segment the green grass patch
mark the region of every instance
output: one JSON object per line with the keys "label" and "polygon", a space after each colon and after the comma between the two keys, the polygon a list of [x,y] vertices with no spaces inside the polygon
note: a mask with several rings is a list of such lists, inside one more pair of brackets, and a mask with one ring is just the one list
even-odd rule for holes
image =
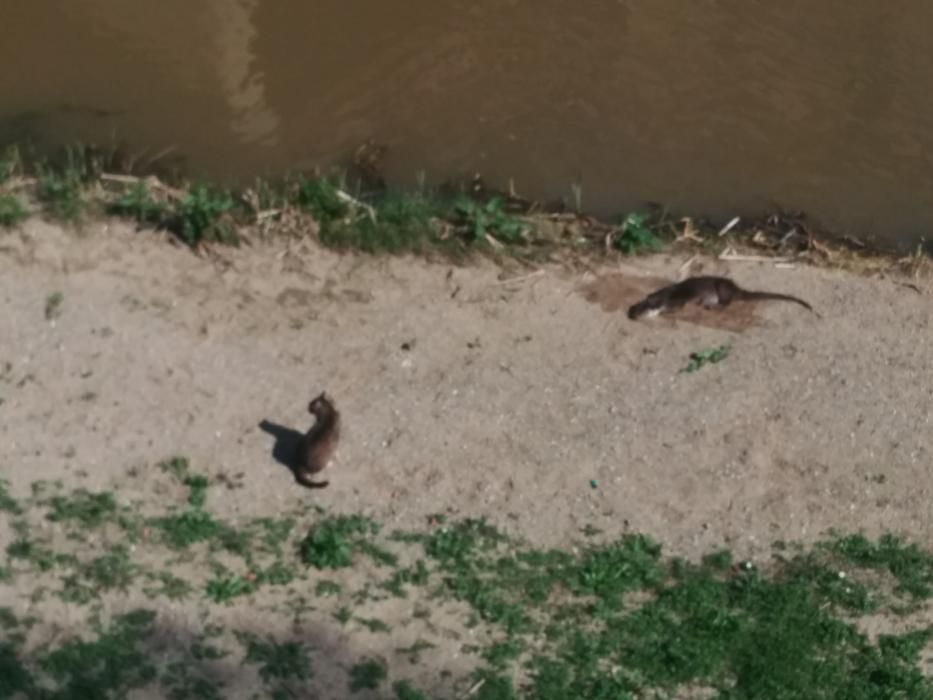
{"label": "green grass patch", "polygon": [[612,246],[626,255],[631,255],[658,252],[664,248],[663,242],[657,236],[649,223],[649,218],[646,214],[630,213],[623,220],[612,239]]}
{"label": "green grass patch", "polygon": [[290,684],[309,681],[313,676],[310,658],[306,647],[302,643],[294,641],[280,642],[271,637],[262,638],[249,634],[238,634],[240,641],[245,648],[245,662],[258,665],[259,676],[273,691],[276,696],[291,697]]}
{"label": "green grass patch", "polygon": [[132,690],[144,687],[156,678],[157,672],[151,661],[149,654],[140,649],[141,642],[152,634],[155,615],[152,611],[139,610],[117,617],[108,627],[101,629],[96,639],[90,640],[75,639],[62,644],[58,649],[41,654],[36,665],[54,688],[44,693],[40,697],[65,700],[75,698],[125,698]]}
{"label": "green grass patch", "polygon": [[371,539],[379,533],[380,527],[369,519],[359,515],[349,516],[344,515],[326,518],[312,527],[300,544],[300,555],[305,564],[321,569],[337,569],[352,566],[355,553],[365,553],[378,562],[387,565],[394,565],[397,559],[392,553],[374,544]]}
{"label": "green grass patch", "polygon": [[0,192],[0,227],[13,227],[28,218],[29,214],[27,210],[16,196],[12,194]]}
{"label": "green grass patch", "polygon": [[229,191],[204,185],[194,185],[169,216],[169,227],[184,241],[192,246],[201,242],[214,242],[235,244],[239,242],[236,226],[231,216],[234,205],[234,199]]}
{"label": "green grass patch", "polygon": [[98,528],[105,523],[115,520],[119,509],[112,492],[91,492],[79,488],[70,494],[53,496],[49,500],[50,510],[46,518],[54,522],[67,522],[88,529]]}
{"label": "green grass patch", "polygon": [[51,321],[61,317],[64,296],[59,290],[48,295],[45,302],[44,313],[46,320]]}
{"label": "green grass patch", "polygon": [[375,659],[366,659],[354,665],[350,668],[350,676],[349,685],[351,692],[357,692],[363,690],[373,690],[377,688],[384,682],[387,677],[387,669],[383,661]]}
{"label": "green grass patch", "polygon": [[14,515],[22,514],[22,508],[18,501],[9,493],[9,482],[4,479],[0,478],[0,512],[5,512]]}
{"label": "green grass patch", "polygon": [[156,200],[143,182],[138,182],[133,185],[114,201],[109,204],[107,211],[113,215],[131,218],[141,224],[162,225],[168,220],[170,213],[170,208],[165,204]]}
{"label": "green grass patch", "polygon": [[681,373],[692,373],[697,371],[710,364],[716,364],[721,362],[728,358],[731,353],[731,345],[724,344],[719,346],[691,353],[688,364],[681,370]]}

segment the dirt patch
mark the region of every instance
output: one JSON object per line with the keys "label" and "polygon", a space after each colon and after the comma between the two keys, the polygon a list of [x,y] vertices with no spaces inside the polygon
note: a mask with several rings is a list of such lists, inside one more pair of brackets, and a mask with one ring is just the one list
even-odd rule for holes
{"label": "dirt patch", "polygon": [[[660,288],[673,283],[678,280],[650,277],[638,277],[623,273],[610,273],[599,276],[594,280],[581,286],[581,293],[586,300],[599,305],[603,311],[624,314],[628,307]],[[653,322],[667,328],[675,329],[677,321],[739,333],[757,324],[758,319],[756,312],[759,304],[750,302],[735,302],[726,310],[706,310],[696,305],[688,305]]]}

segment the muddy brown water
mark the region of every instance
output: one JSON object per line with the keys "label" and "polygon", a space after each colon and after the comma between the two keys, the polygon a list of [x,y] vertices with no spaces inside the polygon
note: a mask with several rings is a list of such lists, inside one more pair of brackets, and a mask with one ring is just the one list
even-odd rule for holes
{"label": "muddy brown water", "polygon": [[169,147],[201,175],[237,178],[335,162],[369,138],[389,146],[385,174],[396,184],[413,183],[421,170],[431,179],[479,171],[500,185],[512,179],[520,195],[573,200],[572,185],[580,183],[584,207],[601,214],[617,213],[650,201],[722,218],[774,205],[806,210],[833,226],[908,244],[927,233],[933,222],[933,92],[929,88],[933,68],[933,5],[923,0],[788,0],[587,0],[409,0],[393,3],[357,0],[162,0],[158,3],[117,0],[33,0],[0,7],[0,24],[8,29],[0,46],[0,136],[48,141],[120,139],[156,155]]}

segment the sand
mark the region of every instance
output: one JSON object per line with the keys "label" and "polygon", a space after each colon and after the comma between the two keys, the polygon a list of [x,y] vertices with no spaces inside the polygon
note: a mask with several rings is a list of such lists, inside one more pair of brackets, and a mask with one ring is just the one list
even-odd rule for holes
{"label": "sand", "polygon": [[[930,316],[929,298],[892,280],[869,279],[835,270],[742,263],[705,265],[748,286],[798,294],[815,305],[821,319],[790,303],[769,303],[691,320],[631,322],[624,307],[659,278],[675,279],[683,260],[663,257],[627,259],[585,273],[554,265],[536,270],[504,270],[488,262],[459,267],[413,258],[378,258],[333,254],[307,240],[218,249],[208,258],[114,221],[88,226],[80,235],[36,220],[0,239],[0,437],[4,464],[15,493],[25,493],[34,479],[63,479],[67,487],[135,489],[126,471],[181,453],[207,471],[241,477],[242,485],[214,507],[229,517],[269,514],[308,498],[337,512],[361,512],[400,526],[419,526],[430,513],[485,518],[537,544],[568,544],[586,524],[612,533],[647,532],[673,553],[694,556],[723,544],[747,556],[765,555],[773,540],[813,540],[829,529],[902,532],[933,546],[929,501],[933,377],[927,344]],[[304,431],[311,424],[306,402],[322,389],[334,396],[345,418],[344,438],[326,490],[302,490],[272,455],[276,438],[259,424]],[[690,353],[725,343],[733,348],[726,361],[684,374]],[[45,318],[46,298],[57,290],[64,295],[58,319]]]}

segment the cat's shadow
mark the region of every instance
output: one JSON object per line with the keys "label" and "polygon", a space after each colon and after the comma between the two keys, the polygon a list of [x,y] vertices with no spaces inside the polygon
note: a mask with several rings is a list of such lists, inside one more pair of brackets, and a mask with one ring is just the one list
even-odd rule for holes
{"label": "cat's shadow", "polygon": [[272,451],[272,458],[286,468],[295,476],[297,466],[296,455],[303,433],[268,420],[262,420],[259,424],[260,429],[274,437],[275,441]]}

